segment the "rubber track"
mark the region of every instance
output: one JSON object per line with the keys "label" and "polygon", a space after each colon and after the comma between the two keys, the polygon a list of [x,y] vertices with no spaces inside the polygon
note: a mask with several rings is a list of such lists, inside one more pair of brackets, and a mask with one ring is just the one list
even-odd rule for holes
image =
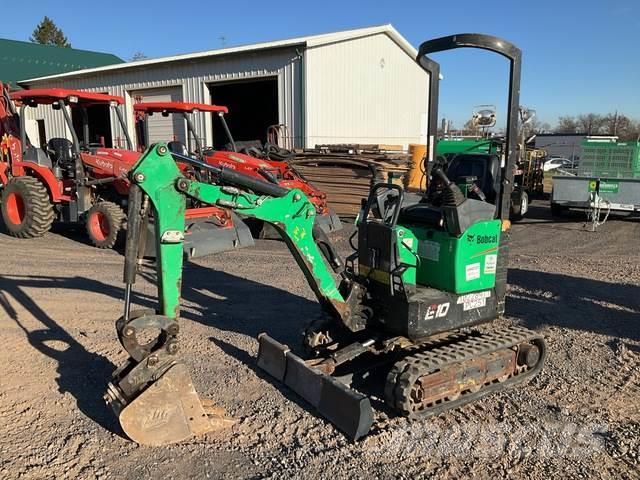
{"label": "rubber track", "polygon": [[40,237],[49,231],[54,219],[54,211],[47,191],[43,184],[37,179],[29,176],[15,177],[12,182],[23,184],[25,192],[30,196],[29,200],[23,198],[25,205],[26,213],[26,226],[21,232],[10,232],[10,235],[21,238],[29,238]]}
{"label": "rubber track", "polygon": [[[415,419],[422,418],[469,403],[487,394],[524,381],[536,375],[542,368],[546,354],[544,340],[539,334],[522,327],[510,327],[483,334],[458,334],[439,341],[440,345],[422,344],[409,349],[410,355],[395,363],[387,378],[385,389],[385,396],[388,404],[403,415]],[[444,401],[423,409],[415,409],[410,398],[411,388],[420,377],[450,366],[523,343],[533,341],[540,349],[540,359],[537,365],[523,372],[514,374],[503,382],[485,384],[476,392],[466,391],[454,400]]]}

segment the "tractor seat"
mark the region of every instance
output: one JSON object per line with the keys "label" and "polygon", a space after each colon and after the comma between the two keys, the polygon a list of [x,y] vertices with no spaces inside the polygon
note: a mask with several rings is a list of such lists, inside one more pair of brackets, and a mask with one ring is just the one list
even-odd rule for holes
{"label": "tractor seat", "polygon": [[190,155],[189,154],[185,144],[179,141],[170,141],[172,142],[168,142],[167,146],[170,152],[186,156]]}
{"label": "tractor seat", "polygon": [[407,223],[425,225],[436,227],[441,227],[442,217],[442,213],[441,209],[432,206],[425,203],[417,203],[402,208],[399,215],[399,223],[403,224]]}
{"label": "tractor seat", "polygon": [[47,150],[53,162],[61,168],[69,168],[74,164],[72,150],[73,145],[71,141],[65,138],[50,138],[47,144]]}
{"label": "tractor seat", "polygon": [[51,160],[43,150],[34,146],[28,145],[23,155],[23,161],[33,162],[39,165],[43,166],[47,168],[52,168],[52,164]]}

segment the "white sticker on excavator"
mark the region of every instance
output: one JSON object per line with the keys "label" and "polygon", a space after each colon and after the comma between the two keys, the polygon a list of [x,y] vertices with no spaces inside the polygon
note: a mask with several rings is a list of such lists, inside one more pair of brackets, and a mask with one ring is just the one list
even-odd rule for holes
{"label": "white sticker on excavator", "polygon": [[486,255],[485,259],[484,270],[484,274],[495,274],[496,272],[497,260],[497,255],[495,254],[489,254],[491,255]]}
{"label": "white sticker on excavator", "polygon": [[475,263],[467,265],[466,266],[466,276],[465,274],[466,281],[469,281],[474,280],[480,278],[480,263],[478,262],[479,263]]}
{"label": "white sticker on excavator", "polygon": [[463,295],[458,298],[456,304],[463,304],[463,311],[467,311],[472,309],[479,308],[486,306],[486,299],[491,296],[491,291],[485,291],[481,292]]}
{"label": "white sticker on excavator", "polygon": [[419,242],[418,247],[418,256],[422,258],[436,262],[439,262],[440,252],[440,244],[433,241],[425,240]]}

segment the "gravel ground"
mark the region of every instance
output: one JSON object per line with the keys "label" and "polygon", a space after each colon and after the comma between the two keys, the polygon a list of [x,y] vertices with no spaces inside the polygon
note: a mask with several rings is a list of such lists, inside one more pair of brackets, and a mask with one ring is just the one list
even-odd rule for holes
{"label": "gravel ground", "polygon": [[[640,225],[637,220],[611,219],[595,233],[583,227],[583,214],[569,215],[560,222],[551,222],[545,204],[533,204],[530,218],[514,226],[507,314],[500,324],[521,324],[544,333],[550,351],[544,371],[529,383],[422,422],[411,422],[379,410],[372,435],[353,445],[286,390],[255,369],[256,335],[263,330],[289,345],[298,345],[300,328],[318,311],[311,292],[282,242],[262,241],[254,248],[203,259],[189,265],[185,274],[182,349],[201,396],[212,398],[238,420],[234,428],[175,446],[159,448],[139,447],[122,436],[118,424],[102,400],[106,379],[126,358],[115,337],[113,323],[122,311],[122,258],[117,252],[97,250],[86,244],[81,233],[59,230],[40,239],[18,240],[0,233],[0,248],[4,259],[0,279],[0,415],[0,478],[299,478],[417,478],[499,477],[520,478],[639,478],[640,406]],[[137,283],[136,304],[152,306],[155,294],[147,272]],[[335,239],[346,252],[346,236],[338,235]]]}

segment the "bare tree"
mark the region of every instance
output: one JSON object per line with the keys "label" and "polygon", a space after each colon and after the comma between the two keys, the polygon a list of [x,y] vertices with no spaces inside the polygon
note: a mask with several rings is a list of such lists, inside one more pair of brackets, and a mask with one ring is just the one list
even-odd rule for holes
{"label": "bare tree", "polygon": [[138,51],[134,53],[131,58],[130,61],[136,61],[143,60],[148,58],[143,52],[139,51]]}
{"label": "bare tree", "polygon": [[578,126],[580,130],[588,135],[596,135],[602,133],[604,126],[605,122],[605,118],[601,115],[593,113],[586,114],[578,115],[577,120]]}
{"label": "bare tree", "polygon": [[578,129],[578,124],[574,116],[559,116],[558,123],[555,129],[555,133],[559,133],[570,134],[577,133]]}
{"label": "bare tree", "polygon": [[531,136],[535,134],[547,132],[551,130],[550,124],[541,122],[537,117],[534,117],[529,120],[523,125],[523,129],[525,138],[529,138]]}

